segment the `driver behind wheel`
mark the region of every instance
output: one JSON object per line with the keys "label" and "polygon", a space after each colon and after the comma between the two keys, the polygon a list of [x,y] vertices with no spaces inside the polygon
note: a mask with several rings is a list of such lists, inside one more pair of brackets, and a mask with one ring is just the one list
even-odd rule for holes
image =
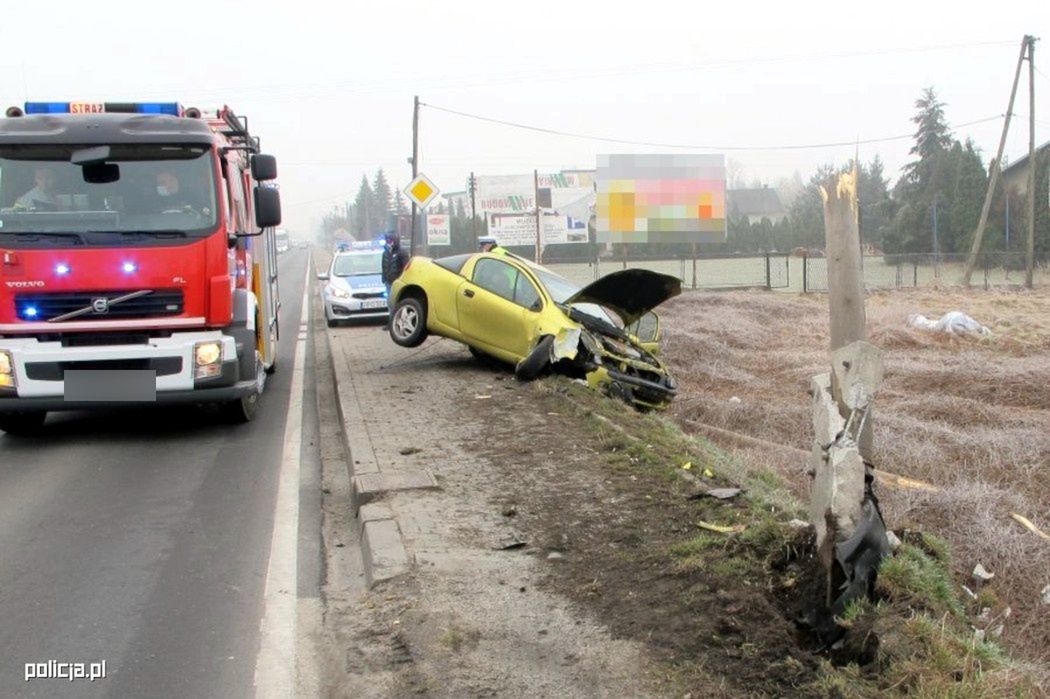
{"label": "driver behind wheel", "polygon": [[183,188],[177,175],[168,169],[157,173],[156,178],[156,195],[160,201],[159,209],[164,212],[184,212],[195,213],[208,211],[199,207],[199,202],[192,201],[187,191]]}

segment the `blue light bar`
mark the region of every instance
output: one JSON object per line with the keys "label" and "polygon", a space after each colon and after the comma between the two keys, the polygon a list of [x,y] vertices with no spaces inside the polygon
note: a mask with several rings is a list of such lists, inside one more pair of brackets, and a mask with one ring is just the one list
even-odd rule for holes
{"label": "blue light bar", "polygon": [[180,104],[176,103],[136,103],[137,113],[152,114],[166,114],[174,116],[182,116],[182,108]]}
{"label": "blue light bar", "polygon": [[66,113],[70,113],[70,103],[66,102],[25,102],[25,112],[27,115],[36,114],[45,114]]}
{"label": "blue light bar", "polygon": [[38,309],[33,306],[29,306],[23,309],[23,314],[25,318],[31,319],[36,318],[38,314]]}
{"label": "blue light bar", "polygon": [[96,103],[90,102],[26,102],[24,111],[26,115],[41,114],[81,114],[104,113],[125,113],[162,114],[176,116],[183,116],[183,109],[180,103],[174,102],[121,103],[117,102]]}

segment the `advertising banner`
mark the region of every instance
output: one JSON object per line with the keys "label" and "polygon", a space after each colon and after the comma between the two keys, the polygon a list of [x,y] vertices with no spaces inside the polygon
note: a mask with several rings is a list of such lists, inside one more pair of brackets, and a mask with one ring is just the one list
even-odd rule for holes
{"label": "advertising banner", "polygon": [[[535,192],[536,183],[532,174],[522,175],[490,176],[477,176],[476,208],[478,212],[533,214],[536,208]],[[541,207],[558,210],[562,207],[587,199],[594,200],[593,174],[585,171],[577,172],[550,174],[540,174],[538,177],[540,190],[549,190],[550,201],[541,201]]]}
{"label": "advertising banner", "polygon": [[[489,217],[489,235],[495,238],[501,246],[534,246],[536,242],[536,220],[534,215],[506,214],[494,214]],[[573,243],[585,243],[589,241],[586,221],[556,214],[544,214],[542,218],[542,245]]]}
{"label": "advertising banner", "polygon": [[428,246],[446,246],[451,244],[450,221],[450,216],[446,214],[428,214],[426,217],[426,224],[427,242]]}
{"label": "advertising banner", "polygon": [[635,155],[598,155],[596,217],[597,241],[606,243],[700,243],[725,241],[726,232],[725,179],[725,164],[723,155]]}

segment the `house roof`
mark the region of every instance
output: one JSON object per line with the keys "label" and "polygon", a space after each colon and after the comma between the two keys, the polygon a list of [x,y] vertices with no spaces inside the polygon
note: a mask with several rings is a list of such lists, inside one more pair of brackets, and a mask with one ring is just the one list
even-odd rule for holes
{"label": "house roof", "polygon": [[726,191],[727,203],[727,208],[731,216],[762,216],[773,217],[782,216],[786,213],[775,189],[764,187],[755,189],[730,189]]}
{"label": "house roof", "polygon": [[[1021,169],[1027,167],[1028,160],[1028,156],[1026,152],[1025,156],[1012,163],[1001,171],[1004,175],[1008,176]],[[1035,148],[1037,154],[1050,149],[1050,141],[1048,141]]]}

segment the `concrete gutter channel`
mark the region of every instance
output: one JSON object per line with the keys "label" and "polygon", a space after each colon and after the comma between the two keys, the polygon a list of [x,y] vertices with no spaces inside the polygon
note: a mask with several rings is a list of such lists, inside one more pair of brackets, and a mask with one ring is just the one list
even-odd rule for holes
{"label": "concrete gutter channel", "polygon": [[410,571],[414,564],[407,552],[402,540],[401,528],[393,511],[382,499],[388,494],[397,491],[439,488],[438,483],[429,470],[405,470],[394,464],[383,463],[377,456],[362,412],[354,377],[355,367],[351,366],[350,358],[339,352],[328,328],[325,340],[333,362],[338,414],[342,427],[342,438],[347,460],[347,467],[351,485],[351,506],[358,522],[364,573],[369,588]]}

